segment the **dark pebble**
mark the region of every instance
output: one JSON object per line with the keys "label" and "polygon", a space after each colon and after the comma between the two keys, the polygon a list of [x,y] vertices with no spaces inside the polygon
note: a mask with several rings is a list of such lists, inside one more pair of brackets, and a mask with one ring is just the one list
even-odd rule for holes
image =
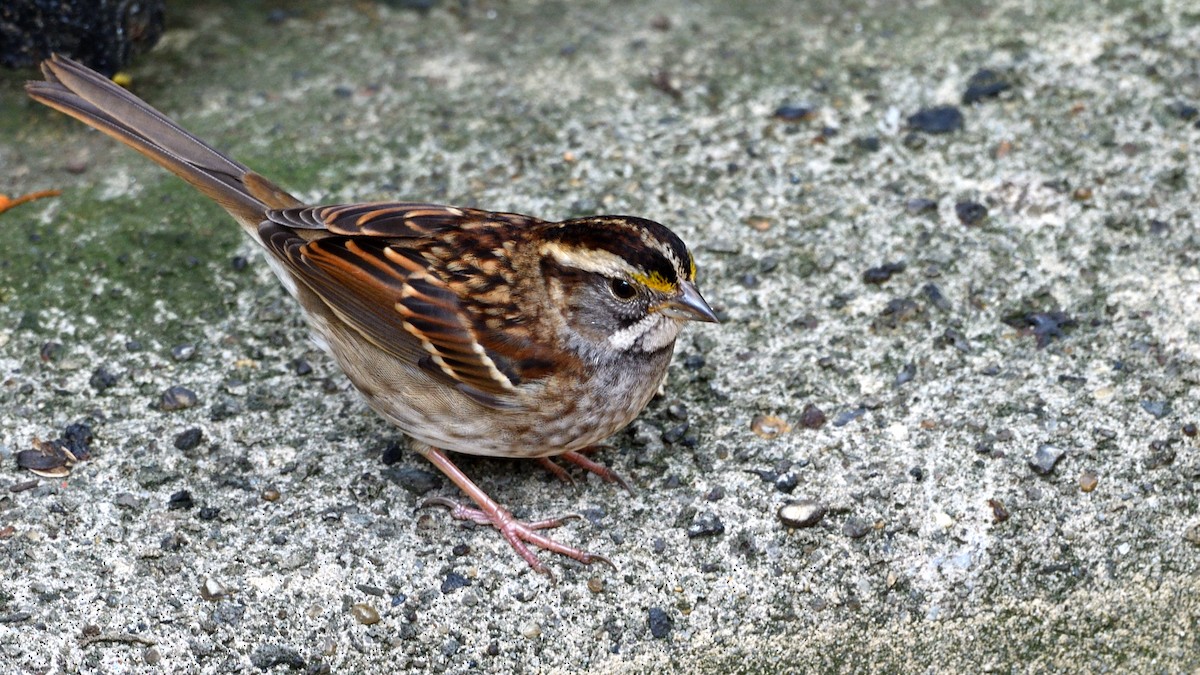
{"label": "dark pebble", "polygon": [[799,422],[800,426],[809,429],[819,429],[826,423],[827,417],[823,411],[813,404],[810,403],[805,405],[800,416]]}
{"label": "dark pebble", "polygon": [[962,97],[962,103],[968,105],[990,98],[994,98],[1003,92],[1011,89],[1012,85],[997,72],[987,69],[981,69],[971,76],[967,83],[967,87]]}
{"label": "dark pebble", "polygon": [[175,346],[171,350],[171,356],[176,361],[186,361],[191,359],[196,353],[196,345],[188,343]]}
{"label": "dark pebble", "polygon": [[1035,337],[1037,348],[1041,349],[1047,346],[1052,338],[1061,338],[1064,334],[1063,329],[1073,327],[1078,323],[1062,311],[1052,311],[1050,312],[1037,312],[1026,315],[1025,320]]}
{"label": "dark pebble", "polygon": [[459,557],[467,556],[471,553],[471,549],[469,545],[462,543],[452,546],[451,552],[454,556]]}
{"label": "dark pebble", "polygon": [[785,104],[777,108],[773,114],[774,118],[785,121],[801,121],[811,118],[815,111],[814,107],[799,105],[789,105]]}
{"label": "dark pebble", "polygon": [[703,367],[706,362],[704,356],[699,354],[689,354],[684,360],[683,365],[686,370],[697,370]]}
{"label": "dark pebble", "polygon": [[203,436],[201,429],[194,427],[185,430],[178,434],[174,440],[174,445],[176,449],[183,451],[192,450],[198,446],[202,440]]}
{"label": "dark pebble", "polygon": [[854,139],[854,145],[860,150],[866,152],[878,152],[881,148],[881,142],[879,136],[873,136],[858,137]]}
{"label": "dark pebble", "polygon": [[57,361],[62,354],[64,349],[62,344],[54,341],[49,341],[42,344],[39,351],[39,355],[42,361],[47,362]]}
{"label": "dark pebble", "polygon": [[143,349],[143,345],[140,340],[132,339],[125,342],[124,346],[127,352],[138,352]]}
{"label": "dark pebble", "polygon": [[692,538],[709,537],[723,534],[725,530],[724,525],[717,515],[710,512],[703,512],[696,515],[687,529],[687,537]]}
{"label": "dark pebble", "polygon": [[219,517],[220,511],[219,507],[204,506],[200,508],[198,515],[199,519],[205,521],[211,521]]}
{"label": "dark pebble", "polygon": [[78,460],[83,460],[90,457],[90,446],[93,439],[93,434],[90,426],[84,423],[74,423],[67,426],[64,430],[63,436],[54,442],[67,450]]}
{"label": "dark pebble", "polygon": [[779,491],[788,494],[792,493],[797,486],[799,480],[796,474],[789,471],[778,476],[774,481],[775,488]]}
{"label": "dark pebble", "polygon": [[1170,414],[1171,408],[1169,403],[1162,401],[1141,400],[1139,403],[1143,410],[1156,418],[1160,419]]}
{"label": "dark pebble", "polygon": [[1170,444],[1164,441],[1157,440],[1150,443],[1151,454],[1146,461],[1146,467],[1149,469],[1155,469],[1170,465],[1176,460],[1176,452]]}
{"label": "dark pebble", "polygon": [[873,527],[872,523],[864,519],[855,517],[849,517],[843,525],[842,531],[846,536],[856,539],[865,536],[872,531]]}
{"label": "dark pebble", "polygon": [[297,358],[291,362],[292,369],[295,374],[299,376],[304,376],[309,374],[313,371],[311,365],[304,358]]}
{"label": "dark pebble", "polygon": [[924,198],[914,198],[908,200],[905,205],[906,211],[911,214],[918,215],[932,213],[936,213],[938,209],[938,201]]}
{"label": "dark pebble", "polygon": [[18,611],[6,614],[0,616],[0,624],[10,624],[21,623],[28,620],[33,616],[29,611]]}
{"label": "dark pebble", "polygon": [[996,499],[989,499],[988,504],[992,511],[993,517],[993,521],[996,523],[1003,523],[1009,519],[1009,513],[1002,502]]}
{"label": "dark pebble", "polygon": [[955,211],[956,215],[962,224],[969,226],[977,225],[983,221],[988,215],[987,207],[977,202],[967,201],[955,203]]}
{"label": "dark pebble", "polygon": [[1037,450],[1028,460],[1029,465],[1038,473],[1042,475],[1046,475],[1052,472],[1056,465],[1066,454],[1065,450],[1049,444],[1041,444]]}
{"label": "dark pebble", "polygon": [[494,641],[489,643],[485,651],[488,656],[496,656],[500,654],[500,647],[498,642]]}
{"label": "dark pebble", "polygon": [[662,439],[665,443],[672,444],[676,443],[682,439],[688,430],[689,426],[688,422],[682,422],[663,432]]}
{"label": "dark pebble", "polygon": [[963,126],[963,115],[957,107],[952,105],[944,105],[921,110],[907,118],[908,126],[917,131],[933,134],[944,134],[960,130]]}
{"label": "dark pebble", "polygon": [[1180,101],[1176,101],[1166,105],[1167,112],[1181,120],[1186,121],[1191,121],[1200,117],[1200,109],[1193,105]]}
{"label": "dark pebble", "polygon": [[416,468],[393,466],[383,472],[385,477],[394,482],[413,495],[423,495],[440,486],[441,482],[438,474]]}
{"label": "dark pebble", "polygon": [[939,287],[933,283],[929,283],[922,287],[922,292],[931,304],[938,309],[944,312],[950,312],[953,308],[951,303],[947,300]]}
{"label": "dark pebble", "polygon": [[919,467],[913,467],[909,470],[908,474],[913,478],[915,482],[922,482],[925,477],[925,472],[923,468]]}
{"label": "dark pebble", "polygon": [[399,462],[403,457],[403,446],[399,443],[395,441],[391,441],[385,446],[381,452],[381,461],[386,465],[390,466]]}
{"label": "dark pebble", "polygon": [[196,405],[198,401],[197,395],[189,389],[182,386],[176,385],[167,389],[161,396],[160,409],[164,411],[176,411],[190,408]]}
{"label": "dark pebble", "polygon": [[896,262],[892,263],[886,263],[880,266],[870,268],[863,272],[862,279],[866,284],[881,284],[891,279],[893,275],[903,272],[906,268],[906,263],[902,262]]}
{"label": "dark pebble", "polygon": [[283,665],[296,670],[306,669],[306,662],[300,653],[292,647],[277,645],[262,645],[255,649],[250,656],[251,664],[263,671],[267,671],[279,665]]}
{"label": "dark pebble", "polygon": [[119,377],[102,366],[98,368],[94,371],[89,379],[89,384],[98,392],[102,392],[116,385],[118,381]]}
{"label": "dark pebble", "polygon": [[236,416],[242,411],[242,405],[236,400],[226,396],[210,407],[209,412],[209,417],[210,421],[217,422]]}
{"label": "dark pebble", "polygon": [[1184,424],[1181,429],[1183,434],[1189,437],[1193,437],[1197,436],[1198,428],[1196,424],[1190,422]]}
{"label": "dark pebble", "polygon": [[785,526],[793,528],[806,528],[817,524],[823,518],[827,511],[826,507],[818,501],[810,499],[791,501],[781,506],[777,512],[777,517]]}
{"label": "dark pebble", "polygon": [[725,497],[725,489],[721,486],[715,486],[705,496],[706,501],[713,502],[721,500]]}
{"label": "dark pebble", "polygon": [[894,381],[894,386],[899,387],[910,382],[915,378],[916,372],[916,364],[910,361],[903,366],[901,370],[897,375]]}
{"label": "dark pebble", "polygon": [[238,255],[233,257],[230,262],[232,270],[239,272],[245,270],[248,265],[248,260],[246,257]]}
{"label": "dark pebble", "polygon": [[387,594],[384,589],[378,587],[360,583],[355,586],[360,592],[377,597],[383,597]]}
{"label": "dark pebble", "polygon": [[663,639],[668,637],[673,628],[674,623],[671,617],[662,609],[658,607],[653,607],[648,610],[648,626],[652,635],[656,639]]}
{"label": "dark pebble", "polygon": [[470,585],[470,580],[464,576],[456,572],[451,572],[446,576],[441,585],[440,589],[443,594],[448,594],[459,589]]}
{"label": "dark pebble", "polygon": [[865,408],[861,407],[842,412],[833,420],[833,426],[838,427],[844,426],[856,419],[863,416],[866,412]]}
{"label": "dark pebble", "polygon": [[191,509],[194,505],[194,501],[192,496],[188,490],[181,490],[174,493],[169,497],[168,506],[169,510],[184,510]]}

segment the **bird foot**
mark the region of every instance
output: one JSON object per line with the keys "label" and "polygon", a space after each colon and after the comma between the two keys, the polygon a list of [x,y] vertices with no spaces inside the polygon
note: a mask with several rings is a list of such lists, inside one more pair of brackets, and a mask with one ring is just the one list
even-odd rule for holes
{"label": "bird foot", "polygon": [[492,502],[481,508],[469,507],[447,497],[432,497],[422,501],[419,508],[441,506],[449,509],[451,517],[460,520],[467,520],[482,525],[489,525],[497,529],[517,553],[537,572],[546,575],[553,581],[553,575],[530,546],[564,555],[585,564],[601,562],[616,570],[616,566],[606,557],[562,544],[537,531],[559,527],[570,520],[583,519],[580,514],[572,514],[530,522],[519,521],[507,510]]}
{"label": "bird foot", "polygon": [[[618,484],[630,494],[634,494],[634,490],[625,478],[615,471],[606,466],[588,458],[581,453],[608,446],[593,446],[580,451],[572,451],[564,453],[560,456],[563,460],[576,465],[588,472],[596,475],[605,482]],[[541,457],[536,460],[545,469],[570,486],[574,487],[575,481],[564,468],[557,464],[550,457]]]}

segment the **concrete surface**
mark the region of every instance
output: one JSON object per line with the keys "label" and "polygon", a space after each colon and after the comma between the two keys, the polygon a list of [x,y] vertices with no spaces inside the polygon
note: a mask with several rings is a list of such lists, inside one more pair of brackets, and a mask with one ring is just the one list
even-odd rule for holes
{"label": "concrete surface", "polygon": [[[529,517],[574,511],[585,515],[556,536],[614,558],[618,573],[546,555],[558,584],[532,574],[493,532],[460,526],[439,509],[413,513],[420,492],[456,494],[370,412],[308,341],[296,311],[228,218],[188,188],[127,150],[23,98],[18,86],[34,73],[0,73],[0,193],[62,188],[64,195],[0,214],[0,661],[8,672],[395,672],[895,672],[995,671],[1192,672],[1200,668],[1200,452],[1193,425],[1200,422],[1200,236],[1197,229],[1200,11],[1191,2],[797,3],[778,0],[741,8],[722,2],[605,3],[441,2],[424,12],[395,3],[301,4],[286,14],[251,2],[174,5],[162,45],[130,69],[134,90],[202,136],[309,200],[425,199],[561,218],[595,211],[640,214],[669,224],[695,249],[705,293],[728,321],[687,330],[665,394],[599,458],[633,479],[635,496],[583,475],[573,492],[530,463],[464,460],[462,466],[502,502]],[[64,478],[42,480],[18,466],[17,454],[88,424],[91,455]],[[958,105],[963,128],[940,135],[909,128],[909,115],[939,105]],[[808,499],[826,514],[814,527],[785,527],[778,508]],[[964,106],[969,79],[984,68],[1008,89]],[[159,398],[174,385],[196,393],[194,407],[164,412]],[[813,109],[790,121],[774,115],[785,106]]]}

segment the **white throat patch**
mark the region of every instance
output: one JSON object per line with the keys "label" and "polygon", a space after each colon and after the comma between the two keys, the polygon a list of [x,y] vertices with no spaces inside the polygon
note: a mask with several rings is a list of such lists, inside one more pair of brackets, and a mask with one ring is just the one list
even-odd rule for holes
{"label": "white throat patch", "polygon": [[654,352],[671,344],[677,337],[681,329],[680,323],[659,313],[652,313],[636,323],[616,332],[609,337],[610,345],[615,349],[621,351],[627,351],[634,348],[644,352]]}

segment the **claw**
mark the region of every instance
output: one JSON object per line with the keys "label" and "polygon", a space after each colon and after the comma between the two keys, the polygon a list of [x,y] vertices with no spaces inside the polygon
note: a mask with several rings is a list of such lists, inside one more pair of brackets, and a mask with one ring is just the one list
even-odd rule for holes
{"label": "claw", "polygon": [[[636,493],[625,478],[615,471],[587,457],[581,453],[612,447],[605,445],[589,446],[579,451],[569,451],[560,455],[562,459],[596,475],[605,482],[618,484],[630,494]],[[540,465],[558,478],[574,487],[575,483],[574,479],[560,466],[547,457],[536,458]]]}
{"label": "claw", "polygon": [[514,550],[537,572],[554,580],[553,575],[530,546],[564,555],[587,565],[600,561],[616,570],[615,564],[606,557],[562,544],[540,533],[540,530],[556,528],[573,519],[583,519],[582,515],[574,513],[532,522],[519,521],[507,510],[502,507],[471,481],[441,450],[420,444],[415,448],[444,473],[475,502],[478,508],[469,507],[446,497],[435,496],[423,500],[418,508],[440,506],[448,508],[453,518],[491,526],[497,529]]}

